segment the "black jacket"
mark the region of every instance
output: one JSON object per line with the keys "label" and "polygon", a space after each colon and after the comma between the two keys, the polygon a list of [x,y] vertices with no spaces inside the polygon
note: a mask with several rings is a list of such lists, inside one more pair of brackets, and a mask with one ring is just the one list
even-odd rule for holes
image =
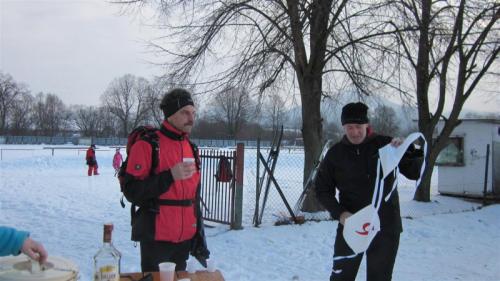
{"label": "black jacket", "polygon": [[[318,200],[330,213],[335,220],[339,220],[340,215],[344,210],[354,214],[371,203],[376,179],[378,154],[378,149],[391,142],[391,137],[372,134],[365,139],[363,143],[356,145],[350,143],[346,136],[329,150],[321,164],[315,182],[315,189]],[[395,190],[388,201],[383,200],[379,210],[379,214],[381,225],[381,231],[388,232],[402,232],[398,192]],[[400,172],[408,178],[414,180],[418,179],[423,157],[422,151],[415,149],[412,144],[405,154],[399,165]],[[390,191],[394,182],[394,177],[391,173],[386,179],[383,193],[385,197]],[[337,189],[339,193],[339,200],[335,198]]]}

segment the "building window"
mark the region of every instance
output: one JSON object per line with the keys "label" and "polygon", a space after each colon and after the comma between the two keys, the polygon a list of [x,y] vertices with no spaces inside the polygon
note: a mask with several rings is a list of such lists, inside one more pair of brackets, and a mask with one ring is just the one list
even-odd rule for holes
{"label": "building window", "polygon": [[436,161],[436,165],[441,166],[464,166],[464,156],[463,137],[450,137],[449,140],[450,143],[441,151]]}

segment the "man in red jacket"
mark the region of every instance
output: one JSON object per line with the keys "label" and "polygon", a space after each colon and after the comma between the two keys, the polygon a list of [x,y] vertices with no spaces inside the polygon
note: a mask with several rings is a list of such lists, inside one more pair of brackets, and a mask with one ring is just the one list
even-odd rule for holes
{"label": "man in red jacket", "polygon": [[92,172],[95,175],[99,175],[98,170],[98,165],[96,159],[95,152],[95,148],[96,148],[95,144],[92,144],[88,149],[86,153],[86,163],[89,167],[88,168],[88,176],[92,176]]}
{"label": "man in red jacket", "polygon": [[[176,263],[176,271],[185,270],[186,266],[186,261],[193,246],[197,241],[197,235],[202,227],[200,206],[200,180],[199,161],[195,146],[189,141],[188,136],[194,124],[196,110],[190,93],[183,89],[173,89],[163,97],[160,107],[164,114],[164,120],[160,129],[156,132],[158,136],[158,161],[155,169],[151,171],[153,153],[151,144],[143,140],[139,140],[131,147],[126,172],[124,193],[128,200],[139,207],[132,218],[132,240],[140,242],[141,260],[142,271],[159,271],[158,264],[167,261]],[[208,258],[209,253],[205,246],[202,252],[203,258]]]}

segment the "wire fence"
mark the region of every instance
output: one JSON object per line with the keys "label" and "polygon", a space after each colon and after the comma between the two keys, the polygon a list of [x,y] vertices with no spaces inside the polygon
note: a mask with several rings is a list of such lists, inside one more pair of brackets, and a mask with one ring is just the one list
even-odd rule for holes
{"label": "wire fence", "polygon": [[[282,220],[288,220],[290,216],[284,201],[285,200],[293,207],[299,198],[303,190],[303,176],[304,152],[302,148],[292,147],[286,148],[282,148],[276,162],[276,166],[274,172],[274,176],[283,194],[285,199],[281,197],[275,184],[270,179],[268,185],[268,177],[264,177],[264,169],[261,163],[259,175],[257,175],[257,149],[245,149],[245,177],[244,184],[245,188],[244,195],[243,221],[244,225],[252,225],[253,219],[257,211],[262,218],[261,224],[273,224]],[[263,181],[260,197],[259,210],[256,210],[257,190],[257,182]],[[261,152],[266,160],[269,150],[261,149]],[[266,198],[264,203],[264,197]]]}

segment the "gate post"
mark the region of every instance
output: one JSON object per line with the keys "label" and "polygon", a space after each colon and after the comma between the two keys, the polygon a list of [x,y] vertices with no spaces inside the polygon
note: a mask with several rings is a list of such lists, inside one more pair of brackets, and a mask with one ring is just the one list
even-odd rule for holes
{"label": "gate post", "polygon": [[234,216],[232,220],[231,229],[238,230],[243,229],[242,224],[242,216],[243,188],[244,166],[244,143],[238,143],[236,150],[236,164],[235,179],[234,202]]}

